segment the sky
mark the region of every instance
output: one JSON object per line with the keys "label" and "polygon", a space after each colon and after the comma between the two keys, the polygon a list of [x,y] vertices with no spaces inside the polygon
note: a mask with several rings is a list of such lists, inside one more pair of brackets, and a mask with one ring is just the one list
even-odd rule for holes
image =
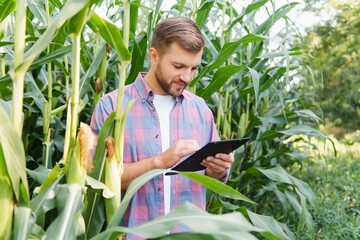
{"label": "sky", "polygon": [[[289,12],[288,16],[296,25],[299,29],[303,36],[305,34],[305,29],[320,21],[319,17],[315,16],[313,13],[300,11],[301,9],[305,7],[305,3],[300,0],[296,1],[290,0],[275,0],[276,8],[278,8],[288,3],[296,2],[300,3],[293,10]],[[252,2],[251,0],[234,0],[233,6],[238,9],[242,9]],[[176,3],[176,0],[168,0],[163,2],[162,9],[168,9]],[[258,20],[259,24],[267,18],[266,13],[259,11],[257,15]],[[283,22],[279,21],[275,27],[274,26],[273,32],[278,32],[284,26]]]}

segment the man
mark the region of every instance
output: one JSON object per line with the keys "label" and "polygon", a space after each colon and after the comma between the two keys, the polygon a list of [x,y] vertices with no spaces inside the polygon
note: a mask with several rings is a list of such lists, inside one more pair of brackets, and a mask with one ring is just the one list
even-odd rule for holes
{"label": "man", "polygon": [[[203,100],[185,89],[193,77],[201,63],[202,52],[204,45],[204,40],[200,30],[194,22],[184,17],[171,17],[160,22],[155,28],[149,54],[151,65],[148,73],[140,73],[134,83],[126,86],[123,95],[124,108],[131,99],[137,99],[127,116],[124,139],[124,172],[122,176],[122,190],[126,189],[135,178],[153,169],[165,169],[170,168],[180,161],[184,157],[192,153],[209,142],[220,139],[215,127],[212,113]],[[123,224],[130,227],[144,223],[163,215],[186,201],[190,201],[205,210],[205,190],[203,186],[191,180],[180,175],[166,176],[162,175],[153,179],[140,188],[133,198],[123,220]],[[227,171],[234,160],[233,154],[218,154],[214,157],[208,157],[201,162],[206,168],[202,173],[223,181],[227,178]],[[91,120],[91,126],[94,131],[99,132],[102,125],[109,114],[115,110],[117,89],[102,98],[96,107]],[[174,232],[186,230],[180,226],[173,230]]]}

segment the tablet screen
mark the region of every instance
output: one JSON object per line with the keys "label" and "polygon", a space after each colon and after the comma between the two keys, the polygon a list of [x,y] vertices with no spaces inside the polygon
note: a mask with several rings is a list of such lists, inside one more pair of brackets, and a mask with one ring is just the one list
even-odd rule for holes
{"label": "tablet screen", "polygon": [[[183,161],[177,165],[170,170],[183,171],[199,171],[205,169],[205,167],[201,165],[201,161],[207,157],[216,155],[218,153],[229,153],[233,151],[246,143],[250,138],[239,138],[237,139],[223,140],[219,141],[215,141],[207,143],[204,147],[195,152]],[[175,173],[167,173],[168,176]]]}

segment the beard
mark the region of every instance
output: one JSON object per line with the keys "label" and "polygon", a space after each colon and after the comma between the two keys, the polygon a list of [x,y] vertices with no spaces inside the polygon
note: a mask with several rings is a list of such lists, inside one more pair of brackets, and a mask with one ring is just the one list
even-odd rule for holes
{"label": "beard", "polygon": [[[162,71],[161,66],[160,64],[156,66],[155,73],[155,77],[159,85],[164,92],[171,96],[176,97],[180,96],[186,87],[187,85],[184,81],[180,80],[176,81],[171,80],[170,82],[167,82]],[[184,85],[184,87],[173,87],[172,89],[172,84],[175,83],[179,83]]]}

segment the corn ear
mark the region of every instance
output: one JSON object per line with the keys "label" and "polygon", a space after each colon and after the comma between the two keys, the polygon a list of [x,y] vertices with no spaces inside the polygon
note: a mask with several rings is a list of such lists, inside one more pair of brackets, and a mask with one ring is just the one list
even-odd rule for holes
{"label": "corn ear", "polygon": [[67,177],[67,183],[70,184],[78,184],[83,185],[85,184],[85,180],[86,170],[81,167],[80,162],[80,148],[79,144],[76,144],[75,148],[71,151],[70,161],[69,162],[69,169]]}
{"label": "corn ear", "polygon": [[116,195],[109,199],[105,199],[106,219],[109,224],[114,214],[120,205],[121,195],[121,179],[120,175],[121,167],[116,158],[116,152],[114,138],[108,137],[105,141],[107,152],[106,160],[105,165],[105,185]]}
{"label": "corn ear", "polygon": [[243,112],[240,117],[239,123],[238,126],[238,137],[244,137],[246,132],[246,114],[247,113]]}
{"label": "corn ear", "polygon": [[75,146],[71,154],[69,165],[69,168],[67,182],[69,184],[79,184],[83,186],[85,185],[85,180],[87,172],[90,171],[93,165],[91,160],[90,153],[90,149],[93,147],[94,137],[90,128],[87,124],[81,123],[79,132]]}
{"label": "corn ear", "polygon": [[102,96],[105,88],[106,75],[107,65],[108,67],[107,58],[107,53],[105,47],[101,63],[97,72],[97,78],[95,84],[95,93],[93,105],[93,109],[97,103]]}

